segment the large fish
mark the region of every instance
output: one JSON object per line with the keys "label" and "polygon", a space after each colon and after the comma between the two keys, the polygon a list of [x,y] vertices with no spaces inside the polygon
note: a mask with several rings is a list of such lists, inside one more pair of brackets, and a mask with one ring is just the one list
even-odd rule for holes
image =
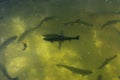
{"label": "large fish", "polygon": [[13,78],[10,76],[9,75],[7,71],[3,65],[1,63],[0,65],[0,69],[5,77],[8,79],[6,80],[19,80],[18,77]]}
{"label": "large fish", "polygon": [[16,40],[17,36],[13,36],[9,38],[3,42],[0,46],[0,51],[7,47],[7,46],[15,40]]}
{"label": "large fish", "polygon": [[88,75],[94,72],[90,71],[92,70],[88,70],[76,68],[71,66],[59,64],[57,64],[57,66],[66,68],[67,69],[74,73],[84,75],[82,76],[87,75]]}

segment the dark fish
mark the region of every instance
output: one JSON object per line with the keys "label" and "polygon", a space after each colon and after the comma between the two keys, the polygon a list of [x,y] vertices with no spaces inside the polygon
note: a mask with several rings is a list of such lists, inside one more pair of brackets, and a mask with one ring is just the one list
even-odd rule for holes
{"label": "dark fish", "polygon": [[5,77],[8,79],[6,80],[19,80],[18,77],[13,78],[10,76],[9,75],[7,71],[3,65],[1,63],[0,65],[0,69]]}
{"label": "dark fish", "polygon": [[64,23],[65,26],[72,25],[76,22],[72,21],[70,22]]}
{"label": "dark fish", "polygon": [[0,46],[0,51],[5,48],[11,43],[15,40],[16,40],[17,36],[12,36],[14,37],[11,37],[4,41]]}
{"label": "dark fish", "polygon": [[84,75],[82,76],[86,75],[90,75],[88,74],[94,73],[90,70],[81,69],[70,66],[59,64],[57,64],[57,66],[66,68],[67,69],[74,73]]}
{"label": "dark fish", "polygon": [[65,23],[64,24],[65,26],[69,25],[73,25],[75,23],[82,24],[88,26],[93,26],[93,24],[91,24],[79,19],[77,19],[77,20]]}
{"label": "dark fish", "polygon": [[62,42],[66,41],[70,40],[68,41],[73,40],[79,40],[79,35],[77,36],[71,37],[62,35],[61,33],[61,35],[57,34],[47,34],[43,35],[45,37],[43,39],[46,41],[53,42],[51,43],[56,42],[60,43],[59,44],[58,49],[62,48],[61,47]]}
{"label": "dark fish", "polygon": [[77,18],[76,23],[82,24],[88,26],[93,26],[93,24],[88,23],[79,19],[78,20]]}
{"label": "dark fish", "polygon": [[102,80],[102,75],[100,73],[97,77],[97,80]]}
{"label": "dark fish", "polygon": [[18,39],[18,43],[19,42],[23,41],[26,36],[37,29],[39,29],[42,25],[44,22],[51,20],[55,18],[55,16],[50,16],[52,17],[46,17],[35,27],[30,29],[23,32]]}
{"label": "dark fish", "polygon": [[98,68],[98,69],[102,69],[104,67],[109,63],[111,63],[109,62],[118,56],[116,55],[107,59],[105,59],[105,60]]}
{"label": "dark fish", "polygon": [[101,28],[105,28],[107,26],[118,23],[119,21],[120,23],[120,20],[112,20],[108,21],[101,26]]}

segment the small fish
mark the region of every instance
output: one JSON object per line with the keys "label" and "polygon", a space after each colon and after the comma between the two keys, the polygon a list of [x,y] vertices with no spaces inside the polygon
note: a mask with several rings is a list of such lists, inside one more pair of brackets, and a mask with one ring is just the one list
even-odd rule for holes
{"label": "small fish", "polygon": [[48,17],[45,17],[34,29],[34,30],[40,28],[38,27],[42,27],[40,26],[45,22],[50,21],[48,20],[52,20],[56,18],[56,16],[52,16]]}
{"label": "small fish", "polygon": [[32,28],[30,29],[25,31],[19,36],[18,41],[19,42],[23,41],[27,35],[31,33],[34,29]]}
{"label": "small fish", "polygon": [[118,23],[119,21],[120,23],[120,20],[110,20],[108,21],[101,26],[102,29],[106,27],[107,26]]}
{"label": "small fish", "polygon": [[88,23],[79,19],[78,20],[77,18],[76,23],[82,24],[88,26],[93,26],[93,24]]}
{"label": "small fish", "polygon": [[56,18],[56,16],[52,16],[48,17],[46,17],[41,21],[45,22]]}
{"label": "small fish", "polygon": [[120,79],[120,76],[117,77]]}
{"label": "small fish", "polygon": [[67,69],[74,73],[84,75],[82,76],[88,75],[92,73],[94,73],[90,70],[81,69],[70,66],[59,64],[57,64],[57,66],[66,68]]}
{"label": "small fish", "polygon": [[34,31],[40,28],[44,22],[51,20],[55,18],[55,16],[51,16],[49,17],[45,17],[36,27],[29,29],[25,31],[19,36],[18,41],[19,42],[23,41],[25,37]]}
{"label": "small fish", "polygon": [[76,21],[72,21],[70,22],[64,23],[65,26],[69,25],[73,25],[75,23],[82,24],[88,26],[93,26],[93,24],[91,24],[79,19],[74,20]]}
{"label": "small fish", "polygon": [[76,22],[72,21],[70,22],[64,23],[65,26],[72,25]]}
{"label": "small fish", "polygon": [[102,75],[100,73],[97,77],[97,80],[102,80]]}
{"label": "small fish", "polygon": [[0,3],[7,2],[10,0],[0,0]]}
{"label": "small fish", "polygon": [[19,80],[18,77],[13,78],[10,76],[9,75],[7,71],[3,65],[1,63],[0,65],[0,69],[5,77],[8,79],[6,80]]}
{"label": "small fish", "polygon": [[13,36],[9,38],[3,42],[0,46],[0,51],[5,48],[11,43],[15,40],[16,40],[17,36]]}
{"label": "small fish", "polygon": [[114,56],[107,59],[105,59],[105,61],[97,68],[100,69],[101,69],[106,66],[106,65],[110,63],[110,61],[117,57],[117,55]]}

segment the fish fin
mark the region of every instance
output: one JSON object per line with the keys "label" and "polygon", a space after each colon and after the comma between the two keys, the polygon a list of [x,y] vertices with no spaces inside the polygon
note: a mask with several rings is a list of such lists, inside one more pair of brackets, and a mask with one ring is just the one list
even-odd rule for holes
{"label": "fish fin", "polygon": [[62,41],[59,41],[59,44],[58,49],[60,50],[61,49],[61,45]]}

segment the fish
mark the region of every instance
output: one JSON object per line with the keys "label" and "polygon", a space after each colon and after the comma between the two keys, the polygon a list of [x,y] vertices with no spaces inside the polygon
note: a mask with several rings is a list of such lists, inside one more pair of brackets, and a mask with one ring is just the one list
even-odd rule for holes
{"label": "fish", "polygon": [[72,21],[70,22],[68,22],[64,23],[64,26],[72,25],[76,22]]}
{"label": "fish", "polygon": [[30,34],[33,30],[33,28],[29,29],[25,31],[19,36],[18,41],[18,42],[22,42],[26,37],[26,35],[27,37],[29,33]]}
{"label": "fish", "polygon": [[34,31],[40,28],[44,22],[51,20],[55,18],[55,16],[51,16],[49,17],[45,17],[36,27],[32,28],[29,29],[25,31],[19,36],[18,41],[19,42],[23,41],[26,37],[27,36]]}
{"label": "fish", "polygon": [[12,78],[8,73],[4,66],[5,65],[0,64],[0,69],[5,77],[8,79],[6,80],[19,80],[19,78],[18,77]]}
{"label": "fish", "polygon": [[65,41],[75,40],[79,40],[79,35],[73,37],[69,36],[65,36],[61,34],[44,34],[46,35],[42,35],[44,36],[43,40],[48,41],[52,43],[54,42],[58,42],[59,44],[58,49],[61,49],[61,44]]}
{"label": "fish", "polygon": [[117,77],[120,79],[120,76]]}
{"label": "fish", "polygon": [[115,56],[105,59],[105,60],[98,68],[98,69],[102,69],[103,68],[108,64],[114,59],[118,56],[117,55],[113,55]]}
{"label": "fish", "polygon": [[74,73],[84,75],[82,76],[88,75],[94,72],[90,71],[92,70],[88,70],[77,68],[71,66],[59,64],[57,64],[57,66],[66,68],[67,69]]}
{"label": "fish", "polygon": [[7,2],[10,0],[0,0],[0,3]]}
{"label": "fish", "polygon": [[101,26],[102,29],[106,27],[106,26],[113,25],[119,22],[120,22],[120,20],[110,20],[106,22]]}
{"label": "fish", "polygon": [[72,25],[76,23],[81,24],[88,26],[93,26],[93,24],[91,24],[79,19],[74,20],[76,21],[72,21],[70,22],[64,23],[65,26]]}
{"label": "fish", "polygon": [[97,80],[102,80],[102,75],[100,73],[97,77]]}
{"label": "fish", "polygon": [[43,23],[48,21],[51,20],[55,19],[57,17],[55,16],[48,16],[50,17],[45,17],[33,30],[35,30],[39,28],[41,26],[42,26]]}
{"label": "fish", "polygon": [[0,46],[0,51],[7,47],[7,46],[15,40],[17,39],[17,36],[13,36],[9,38],[3,42]]}
{"label": "fish", "polygon": [[88,26],[93,26],[93,24],[85,22],[85,21],[78,19],[77,18],[76,23],[82,24]]}

